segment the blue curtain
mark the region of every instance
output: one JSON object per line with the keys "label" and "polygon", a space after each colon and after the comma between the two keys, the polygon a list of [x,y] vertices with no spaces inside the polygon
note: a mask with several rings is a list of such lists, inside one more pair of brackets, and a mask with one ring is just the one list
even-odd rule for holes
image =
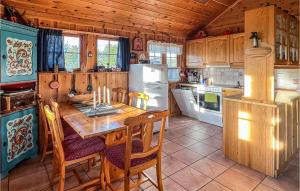
{"label": "blue curtain", "polygon": [[130,39],[121,37],[119,38],[118,51],[118,60],[117,64],[118,68],[121,68],[121,71],[129,71],[130,57],[130,45],[129,40]]}
{"label": "blue curtain", "polygon": [[62,32],[61,30],[43,29],[39,29],[38,38],[38,46],[37,51],[38,51],[37,55],[38,63],[38,70],[39,72],[48,71],[53,71],[55,63],[59,65],[59,70],[65,70],[64,60],[63,39]]}

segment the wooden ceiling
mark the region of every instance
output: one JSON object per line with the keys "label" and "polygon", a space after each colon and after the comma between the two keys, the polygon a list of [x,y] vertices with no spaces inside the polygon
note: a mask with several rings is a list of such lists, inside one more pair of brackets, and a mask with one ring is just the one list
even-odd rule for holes
{"label": "wooden ceiling", "polygon": [[196,28],[204,27],[206,25],[237,0],[3,0],[5,3],[14,7],[27,19],[31,21],[40,20],[54,21],[60,23],[65,23],[110,29],[128,30],[140,32],[147,31],[154,33],[161,33],[180,36],[185,36]]}

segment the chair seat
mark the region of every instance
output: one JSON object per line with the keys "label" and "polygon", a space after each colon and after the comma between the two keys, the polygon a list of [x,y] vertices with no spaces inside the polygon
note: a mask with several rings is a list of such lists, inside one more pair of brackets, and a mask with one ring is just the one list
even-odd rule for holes
{"label": "chair seat", "polygon": [[94,138],[82,139],[79,137],[77,138],[66,140],[63,141],[63,147],[65,156],[65,160],[68,161],[77,159],[96,153],[100,153],[105,151],[106,146],[104,142],[101,138]]}
{"label": "chair seat", "polygon": [[[125,144],[121,144],[113,146],[107,149],[105,153],[108,161],[109,161],[114,165],[120,169],[124,169],[125,153],[126,148],[126,144],[124,143]],[[158,153],[155,153],[151,155],[144,158],[135,159],[131,160],[131,167],[135,166],[140,165],[149,161],[156,158],[157,154]],[[138,140],[133,140],[132,143],[132,153],[136,153],[144,151],[143,150],[143,145],[142,141]]]}
{"label": "chair seat", "polygon": [[80,138],[79,134],[69,126],[68,125],[64,125],[63,127],[64,135],[64,140],[69,140],[73,139]]}

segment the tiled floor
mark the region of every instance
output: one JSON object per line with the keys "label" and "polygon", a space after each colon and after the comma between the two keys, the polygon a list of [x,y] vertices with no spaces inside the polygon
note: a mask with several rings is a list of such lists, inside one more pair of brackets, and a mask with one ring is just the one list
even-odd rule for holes
{"label": "tiled floor", "polygon": [[[163,157],[162,162],[163,182],[165,191],[183,191],[185,190],[194,191],[198,190],[203,191],[226,191],[230,190],[245,191],[249,190],[262,191],[276,190],[295,191],[299,191],[299,154],[290,164],[283,174],[277,179],[267,177],[262,174],[237,164],[230,160],[224,158],[222,150],[222,129],[218,127],[207,124],[185,117],[176,117],[170,119],[170,129],[166,131],[163,148]],[[49,176],[51,172],[51,158],[49,158],[43,163],[39,162],[39,159],[29,160],[22,163],[10,173],[9,177],[1,181],[1,187],[0,191],[38,191],[51,190],[49,183]],[[86,168],[81,167],[77,171],[83,181],[98,175],[98,166],[87,172]],[[67,173],[66,188],[69,188],[79,184],[72,173]],[[135,189],[135,191],[145,190],[148,191],[158,190],[153,186],[147,182],[142,185],[140,189]],[[150,168],[146,173],[155,179],[155,168]],[[153,138],[157,139],[157,135]],[[119,184],[115,186],[123,186]]]}

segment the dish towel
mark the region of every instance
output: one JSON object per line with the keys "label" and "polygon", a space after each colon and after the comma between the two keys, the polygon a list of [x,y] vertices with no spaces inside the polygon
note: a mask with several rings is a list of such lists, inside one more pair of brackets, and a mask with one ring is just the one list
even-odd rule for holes
{"label": "dish towel", "polygon": [[214,103],[218,103],[217,94],[213,93],[205,93],[205,102]]}

